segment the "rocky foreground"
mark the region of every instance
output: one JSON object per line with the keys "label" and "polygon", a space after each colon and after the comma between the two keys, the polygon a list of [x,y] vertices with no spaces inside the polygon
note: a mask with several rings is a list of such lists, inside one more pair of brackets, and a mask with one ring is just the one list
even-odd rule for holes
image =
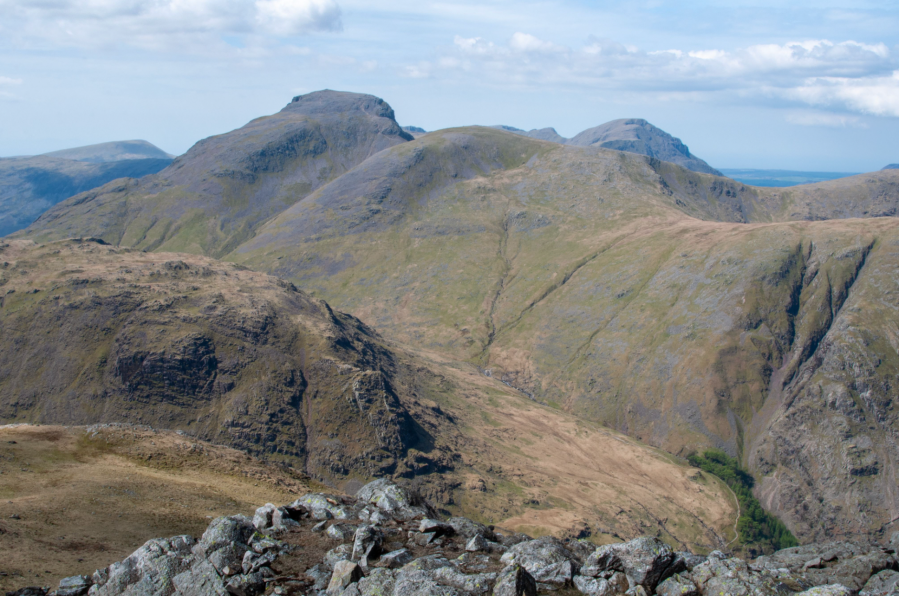
{"label": "rocky foreground", "polygon": [[64,578],[56,590],[28,586],[6,596],[227,596],[257,596],[261,594],[335,596],[461,596],[465,595],[528,596],[547,593],[605,596],[767,596],[883,596],[899,594],[899,532],[888,547],[850,542],[821,543],[782,550],[749,563],[716,550],[707,556],[675,551],[654,537],[642,537],[628,542],[597,547],[588,541],[545,537],[534,539],[523,534],[500,531],[459,516],[442,521],[430,505],[413,492],[381,478],[363,487],[352,497],[310,493],[286,506],[261,506],[252,519],[239,515],[214,519],[198,542],[189,535],[150,540],[126,559],[89,575]]}

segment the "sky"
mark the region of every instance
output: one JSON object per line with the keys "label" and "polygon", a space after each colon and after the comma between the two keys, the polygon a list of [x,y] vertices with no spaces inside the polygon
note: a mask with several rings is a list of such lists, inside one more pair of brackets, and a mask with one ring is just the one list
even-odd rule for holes
{"label": "sky", "polygon": [[391,104],[400,123],[432,130],[456,126],[505,124],[525,129],[553,127],[565,137],[616,118],[642,117],[684,141],[696,155],[718,168],[754,168],[849,172],[873,171],[899,159],[899,1],[651,0],[604,1],[258,0],[0,0],[0,156],[25,155],[114,140],[145,139],[174,154],[183,153],[199,139],[238,128],[254,118],[279,111],[293,96],[325,88],[374,94]]}

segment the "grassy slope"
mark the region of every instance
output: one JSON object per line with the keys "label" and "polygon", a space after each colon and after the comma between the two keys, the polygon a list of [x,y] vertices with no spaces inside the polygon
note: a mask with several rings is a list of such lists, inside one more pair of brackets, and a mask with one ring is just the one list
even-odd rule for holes
{"label": "grassy slope", "polygon": [[488,521],[560,534],[575,525],[588,524],[602,540],[632,537],[645,532],[658,533],[668,541],[703,550],[721,545],[736,513],[723,487],[695,481],[688,466],[636,441],[536,403],[468,365],[451,362],[437,354],[420,356],[370,335],[347,315],[329,314],[325,306],[267,276],[196,256],[138,252],[86,242],[67,241],[36,246],[26,241],[14,241],[2,247],[3,270],[0,328],[11,349],[0,358],[0,417],[4,422],[81,423],[126,421],[173,429],[250,451],[269,460],[287,462],[336,487],[349,489],[378,475],[420,479],[423,492],[440,507]]}

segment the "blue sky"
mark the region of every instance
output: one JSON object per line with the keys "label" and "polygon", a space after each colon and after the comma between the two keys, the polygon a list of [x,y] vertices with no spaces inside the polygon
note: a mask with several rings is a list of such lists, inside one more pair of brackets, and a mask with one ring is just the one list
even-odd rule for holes
{"label": "blue sky", "polygon": [[813,2],[632,1],[628,2],[485,0],[467,2],[328,0],[0,0],[0,156],[31,154],[110,140],[144,138],[175,154],[186,151],[196,140],[241,126],[252,118],[279,110],[294,95],[324,88],[373,93],[393,105],[400,123],[433,129],[471,124],[507,124],[526,129],[553,126],[565,137],[615,118],[643,117],[685,141],[693,152],[718,168],[771,168],[834,171],[869,171],[899,161],[899,5],[895,1]]}

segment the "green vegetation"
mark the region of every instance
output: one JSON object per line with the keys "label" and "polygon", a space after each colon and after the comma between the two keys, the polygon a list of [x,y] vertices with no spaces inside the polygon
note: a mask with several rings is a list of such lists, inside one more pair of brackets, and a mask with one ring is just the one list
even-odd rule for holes
{"label": "green vegetation", "polygon": [[784,524],[775,516],[765,511],[752,493],[754,479],[749,473],[740,467],[738,461],[718,449],[706,450],[702,455],[692,454],[687,457],[690,464],[710,473],[724,481],[736,493],[740,506],[740,515],[737,525],[740,542],[747,547],[768,552],[799,545],[798,541]]}

